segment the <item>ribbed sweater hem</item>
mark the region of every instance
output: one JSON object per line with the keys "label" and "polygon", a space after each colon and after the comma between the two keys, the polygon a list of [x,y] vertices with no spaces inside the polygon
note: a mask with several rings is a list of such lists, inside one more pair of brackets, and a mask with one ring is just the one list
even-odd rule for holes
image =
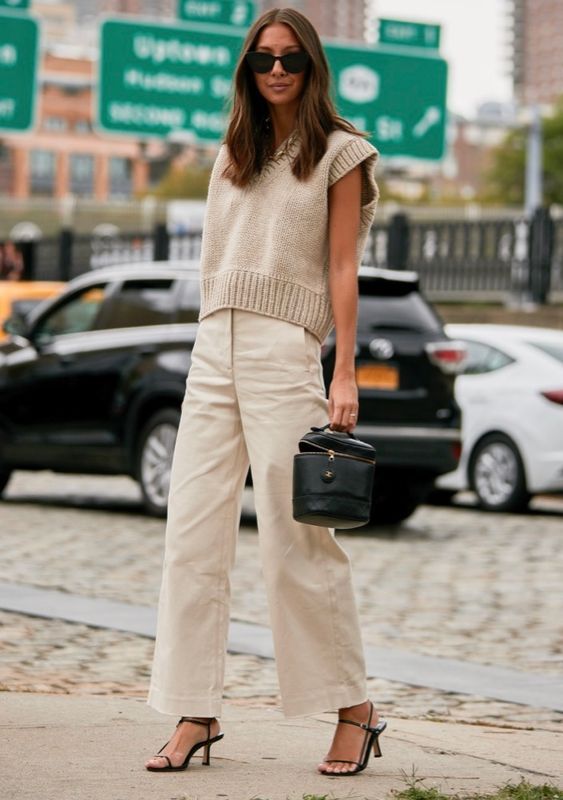
{"label": "ribbed sweater hem", "polygon": [[304,287],[283,279],[248,271],[232,270],[201,280],[201,304],[199,317],[200,321],[215,311],[228,307],[255,312],[281,319],[304,327],[311,331],[322,343],[333,327],[333,317],[330,304],[325,298]]}

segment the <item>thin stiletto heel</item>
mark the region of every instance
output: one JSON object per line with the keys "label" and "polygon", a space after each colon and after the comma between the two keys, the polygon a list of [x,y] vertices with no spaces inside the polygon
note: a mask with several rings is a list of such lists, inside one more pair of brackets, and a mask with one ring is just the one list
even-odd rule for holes
{"label": "thin stiletto heel", "polygon": [[222,739],[224,734],[220,733],[214,737],[210,736],[211,721],[205,722],[189,717],[181,717],[177,725],[178,726],[181,722],[188,721],[196,724],[205,726],[207,729],[207,739],[193,745],[182,763],[177,766],[173,766],[169,757],[161,754],[163,750],[169,742],[166,742],[156,755],[155,757],[165,758],[169,766],[159,767],[146,767],[147,770],[157,772],[164,772],[185,770],[189,765],[190,759],[199,749],[203,748],[203,754],[202,765],[210,765],[210,749],[212,744]]}
{"label": "thin stiletto heel", "polygon": [[379,736],[387,728],[387,722],[381,719],[375,726],[371,727],[371,721],[374,709],[373,703],[371,703],[370,713],[367,723],[361,723],[351,720],[340,719],[338,723],[350,724],[365,730],[365,737],[361,752],[359,762],[352,759],[325,759],[325,763],[329,764],[334,763],[352,763],[356,765],[355,769],[338,772],[320,772],[330,777],[338,777],[354,775],[365,769],[368,763],[372,748],[374,757],[381,757],[382,754],[379,742]]}
{"label": "thin stiletto heel", "polygon": [[[374,757],[382,757],[382,753],[379,741],[379,734],[374,734],[373,745],[373,751]],[[384,728],[379,732],[381,733]]]}

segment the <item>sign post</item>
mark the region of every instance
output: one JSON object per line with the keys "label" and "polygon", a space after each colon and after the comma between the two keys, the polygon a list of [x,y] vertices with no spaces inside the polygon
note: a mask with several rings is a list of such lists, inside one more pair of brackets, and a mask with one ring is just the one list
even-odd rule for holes
{"label": "sign post", "polygon": [[335,100],[339,113],[359,128],[371,132],[373,141],[384,157],[407,157],[428,160],[440,160],[444,155],[445,141],[447,62],[434,55],[398,53],[366,47],[352,47],[326,42],[325,47],[333,76],[336,93]]}
{"label": "sign post", "polygon": [[177,0],[177,15],[179,19],[189,22],[194,22],[210,24],[230,25],[236,27],[248,27],[256,15],[256,5],[254,0]]}
{"label": "sign post", "polygon": [[37,21],[30,17],[8,13],[0,13],[0,130],[10,132],[29,130],[33,126],[36,94],[36,80],[38,56],[39,32]]}

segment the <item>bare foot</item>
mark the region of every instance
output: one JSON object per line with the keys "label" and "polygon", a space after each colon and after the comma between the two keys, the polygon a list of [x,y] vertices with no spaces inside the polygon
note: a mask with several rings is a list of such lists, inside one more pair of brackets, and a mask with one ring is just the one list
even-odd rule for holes
{"label": "bare foot", "polygon": [[[354,725],[338,724],[334,736],[330,750],[322,763],[318,765],[318,772],[328,775],[339,773],[346,773],[357,770],[358,762],[360,761],[366,738],[366,731]],[[368,700],[363,703],[355,706],[339,710],[339,719],[346,719],[361,723],[369,723],[371,727],[375,726],[380,719],[374,707],[370,720],[370,714],[372,707],[372,701]],[[354,759],[349,762],[345,759]]]}
{"label": "bare foot", "polygon": [[[194,745],[207,739],[207,727],[193,722],[185,721],[178,723],[173,735],[160,754],[152,757],[145,762],[145,767],[160,769],[169,766],[169,761],[162,756],[167,756],[174,767],[180,766],[184,761],[188,753]],[[217,719],[212,718],[209,735],[211,739],[220,733],[220,725]],[[201,722],[207,722],[210,718],[198,718]]]}

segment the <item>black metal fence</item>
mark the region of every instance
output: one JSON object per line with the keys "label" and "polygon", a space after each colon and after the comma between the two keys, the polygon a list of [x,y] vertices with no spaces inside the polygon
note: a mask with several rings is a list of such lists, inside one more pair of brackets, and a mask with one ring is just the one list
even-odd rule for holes
{"label": "black metal fence", "polygon": [[414,270],[419,274],[422,287],[428,296],[436,300],[450,300],[471,299],[504,301],[514,299],[542,304],[552,300],[563,301],[563,219],[554,221],[546,210],[539,208],[532,218],[488,220],[434,220],[430,221],[410,220],[401,214],[391,219],[387,226],[376,225],[372,229],[364,257],[364,263],[387,268]]}
{"label": "black metal fence", "polygon": [[[540,303],[563,299],[563,219],[554,221],[547,210],[538,209],[532,218],[485,220],[414,220],[398,213],[385,224],[375,223],[370,232],[362,263],[369,265],[418,272],[423,289],[430,298],[440,300],[480,299],[505,301],[512,298]],[[167,260],[182,261],[199,259],[202,233],[176,235],[168,233],[164,225],[157,225],[151,233],[129,233],[106,237],[77,234],[65,229],[56,237],[20,243],[25,265],[25,278],[42,280],[66,280],[88,271],[112,264]]]}

